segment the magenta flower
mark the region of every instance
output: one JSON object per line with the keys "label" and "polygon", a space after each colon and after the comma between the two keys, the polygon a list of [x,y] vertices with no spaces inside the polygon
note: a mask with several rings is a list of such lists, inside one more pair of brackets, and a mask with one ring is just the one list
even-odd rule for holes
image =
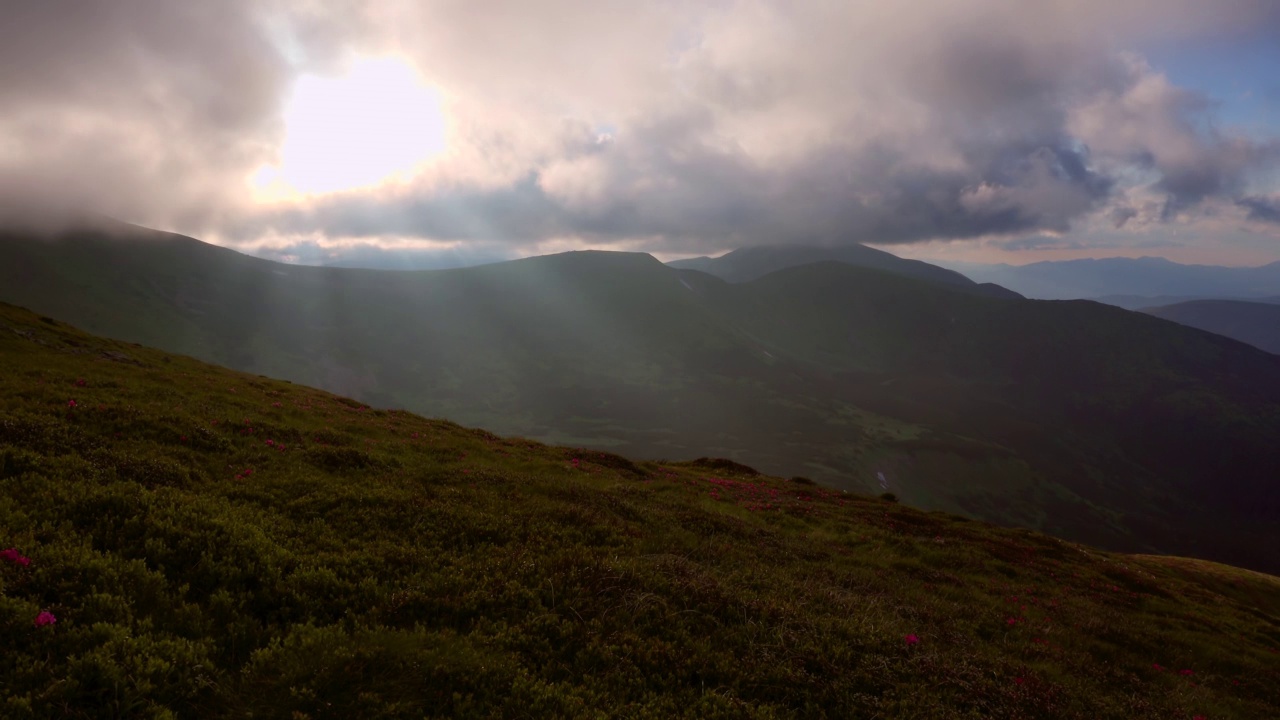
{"label": "magenta flower", "polygon": [[1163,671],[1164,667],[1157,663],[1153,663],[1152,667],[1157,671]]}
{"label": "magenta flower", "polygon": [[916,634],[909,634],[904,637],[905,643],[909,646],[917,644],[921,641]]}
{"label": "magenta flower", "polygon": [[1179,670],[1179,675],[1186,676],[1190,676],[1194,674],[1192,670],[1188,669],[1184,669],[1180,671]]}
{"label": "magenta flower", "polygon": [[30,559],[22,554],[13,547],[0,551],[0,559],[25,567],[30,565]]}
{"label": "magenta flower", "polygon": [[74,408],[78,405],[77,404],[75,400],[69,400],[68,407],[70,408]]}
{"label": "magenta flower", "polygon": [[34,623],[36,627],[42,627],[55,624],[57,622],[57,618],[51,613],[47,611],[42,611],[35,618]]}

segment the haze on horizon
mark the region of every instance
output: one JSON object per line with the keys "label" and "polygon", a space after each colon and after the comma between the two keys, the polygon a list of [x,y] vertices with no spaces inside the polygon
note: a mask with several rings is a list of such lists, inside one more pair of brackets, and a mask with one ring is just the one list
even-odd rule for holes
{"label": "haze on horizon", "polygon": [[1057,0],[1032,4],[992,0],[914,2],[730,0],[708,4],[545,1],[472,3],[372,0],[173,3],[161,0],[15,2],[0,29],[0,204],[27,210],[97,212],[287,261],[359,264],[361,257],[410,252],[456,265],[586,247],[652,252],[662,258],[718,253],[746,245],[871,243],[908,257],[1019,263],[1071,257],[1156,255],[1183,262],[1235,265],[1280,261],[1280,38],[1280,5],[1266,0]]}

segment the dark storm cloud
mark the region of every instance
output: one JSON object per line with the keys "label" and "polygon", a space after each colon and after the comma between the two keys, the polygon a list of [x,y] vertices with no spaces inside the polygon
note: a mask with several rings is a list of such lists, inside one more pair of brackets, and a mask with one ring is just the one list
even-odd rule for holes
{"label": "dark storm cloud", "polygon": [[[731,58],[697,50],[683,68],[694,94],[677,105],[631,118],[608,144],[588,150],[568,142],[518,181],[498,190],[319,201],[310,207],[265,221],[278,232],[308,232],[323,228],[370,237],[383,233],[443,238],[503,239],[517,243],[548,237],[579,237],[595,242],[647,237],[655,249],[691,252],[734,244],[864,241],[886,243],[1046,231],[1062,233],[1097,213],[1117,228],[1139,216],[1122,185],[1135,168],[1156,178],[1143,191],[1155,196],[1165,221],[1215,198],[1234,198],[1253,172],[1274,162],[1267,145],[1224,135],[1212,128],[1210,103],[1165,81],[1156,71],[1084,36],[1041,24],[1028,33],[1000,32],[980,17],[946,29],[916,28],[905,34],[919,44],[905,57],[873,52],[887,64],[867,73],[843,47],[794,48],[773,66],[765,43],[757,57]],[[801,146],[784,159],[761,154],[740,129],[744,123],[760,129],[772,146]],[[785,108],[803,108],[826,121],[808,139],[793,131]],[[862,101],[889,86],[884,103]],[[901,134],[893,125],[900,114],[911,131]],[[761,40],[787,39],[764,31]],[[811,63],[788,66],[812,55]]]}
{"label": "dark storm cloud", "polygon": [[160,0],[45,0],[7,3],[0,29],[0,101],[59,104],[74,96],[93,101],[99,109],[145,101],[150,93],[155,100],[183,100],[189,111],[207,120],[210,127],[234,129],[255,122],[274,101],[281,75],[279,64],[248,15],[245,3],[173,3]]}
{"label": "dark storm cloud", "polygon": [[1250,219],[1264,222],[1280,224],[1280,198],[1268,198],[1256,196],[1239,199],[1238,204],[1248,210],[1248,215]]}
{"label": "dark storm cloud", "polygon": [[217,217],[242,209],[246,173],[274,155],[282,133],[278,110],[293,73],[272,36],[271,23],[288,19],[296,52],[315,66],[340,49],[331,28],[342,25],[350,35],[357,24],[341,20],[339,4],[329,4],[329,16],[299,11],[287,1],[221,0],[217,2],[172,2],[168,0],[20,0],[6,4],[0,15],[0,171],[0,202],[18,206],[101,211],[117,216],[189,228],[207,228]]}
{"label": "dark storm cloud", "polygon": [[[1095,0],[1012,3],[995,0],[931,0],[893,6],[868,0],[814,0],[798,3],[742,0],[695,6],[615,0],[476,3],[282,0],[181,3],[162,0],[10,2],[0,33],[0,197],[50,200],[252,246],[271,236],[286,246],[301,237],[460,240],[524,247],[562,238],[607,245],[645,239],[654,250],[695,251],[758,243],[914,242],[926,239],[1073,233],[1092,222],[1125,230],[1232,209],[1255,220],[1271,221],[1275,206],[1258,195],[1257,181],[1280,166],[1280,145],[1233,135],[1216,124],[1212,102],[1178,87],[1131,52],[1147,41],[1195,41],[1247,32],[1280,40],[1280,5],[1252,0],[1207,5],[1189,0]],[[409,59],[449,99],[450,153],[409,180],[356,191],[262,203],[249,195],[247,175],[275,159],[284,135],[280,109],[297,72],[334,70],[354,51]]]}
{"label": "dark storm cloud", "polygon": [[[943,171],[918,162],[900,148],[876,145],[837,153],[822,148],[786,170],[757,166],[733,148],[718,148],[699,141],[688,119],[639,128],[589,158],[606,168],[591,197],[579,202],[548,191],[538,172],[503,190],[411,194],[397,199],[351,196],[263,218],[270,230],[286,234],[310,232],[320,228],[339,236],[404,235],[445,239],[505,240],[516,243],[570,235],[598,242],[621,238],[651,238],[654,250],[684,251],[730,243],[750,244],[792,241],[827,244],[847,242],[907,242],[936,237],[962,238],[1045,229],[1065,232],[1073,218],[1106,201],[1113,181],[1087,169],[1085,154],[1062,138],[1039,145],[976,145],[968,149],[965,168]],[[243,232],[249,236],[262,229],[250,226]]]}
{"label": "dark storm cloud", "polygon": [[172,214],[202,215],[239,184],[236,174],[256,158],[271,151],[275,107],[286,80],[285,68],[275,50],[266,42],[246,2],[191,3],[162,0],[43,0],[6,3],[0,20],[0,132],[13,143],[13,152],[0,155],[0,191],[6,198],[84,206],[127,216],[166,206]]}

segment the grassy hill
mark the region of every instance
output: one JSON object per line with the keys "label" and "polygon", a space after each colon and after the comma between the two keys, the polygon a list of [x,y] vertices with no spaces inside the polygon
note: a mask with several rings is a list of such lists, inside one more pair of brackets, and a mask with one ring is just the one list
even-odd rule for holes
{"label": "grassy hill", "polygon": [[297,267],[255,259],[179,236],[133,230],[122,233],[71,233],[53,242],[13,236],[0,240],[0,297],[95,332],[354,397],[379,408],[399,408],[554,444],[586,446],[642,459],[724,456],[781,476],[805,475],[829,487],[863,493],[893,492],[910,504],[1033,529],[1118,550],[1193,555],[1279,572],[1280,500],[1280,358],[1164,321],[1086,302],[1056,303],[987,297],[846,263],[815,263],[735,284],[695,271],[671,269],[645,254],[581,252],[450,271],[404,272]]}
{"label": "grassy hill", "polygon": [[1182,558],[1117,555],[1040,535],[774,477],[725,461],[657,463],[497,436],[117,341],[100,339],[11,306],[0,306],[0,547],[0,664],[0,715],[9,718],[174,717],[719,717],[1260,718],[1280,715],[1280,579]]}
{"label": "grassy hill", "polygon": [[1143,308],[1141,312],[1237,340],[1274,354],[1280,354],[1280,304],[1265,302],[1253,302],[1226,300],[1199,300],[1154,307]]}

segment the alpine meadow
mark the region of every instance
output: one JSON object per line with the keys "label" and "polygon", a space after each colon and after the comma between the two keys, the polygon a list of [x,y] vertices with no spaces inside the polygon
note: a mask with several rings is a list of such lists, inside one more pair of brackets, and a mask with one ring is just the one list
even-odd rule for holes
{"label": "alpine meadow", "polygon": [[1280,617],[1280,579],[1189,558],[1109,553],[1025,530],[1008,529],[792,479],[768,477],[728,460],[658,463],[498,436],[83,333],[56,321],[5,306],[0,331],[4,375],[0,431],[0,516],[13,552],[0,560],[5,715],[11,717],[508,717],[512,716],[749,717],[1269,717],[1280,711]]}
{"label": "alpine meadow", "polygon": [[1280,717],[1280,84],[1280,5],[1270,0],[916,0],[721,0],[715,2],[360,0],[18,0],[0,19],[0,720],[696,719],[963,720],[1270,720]]}

